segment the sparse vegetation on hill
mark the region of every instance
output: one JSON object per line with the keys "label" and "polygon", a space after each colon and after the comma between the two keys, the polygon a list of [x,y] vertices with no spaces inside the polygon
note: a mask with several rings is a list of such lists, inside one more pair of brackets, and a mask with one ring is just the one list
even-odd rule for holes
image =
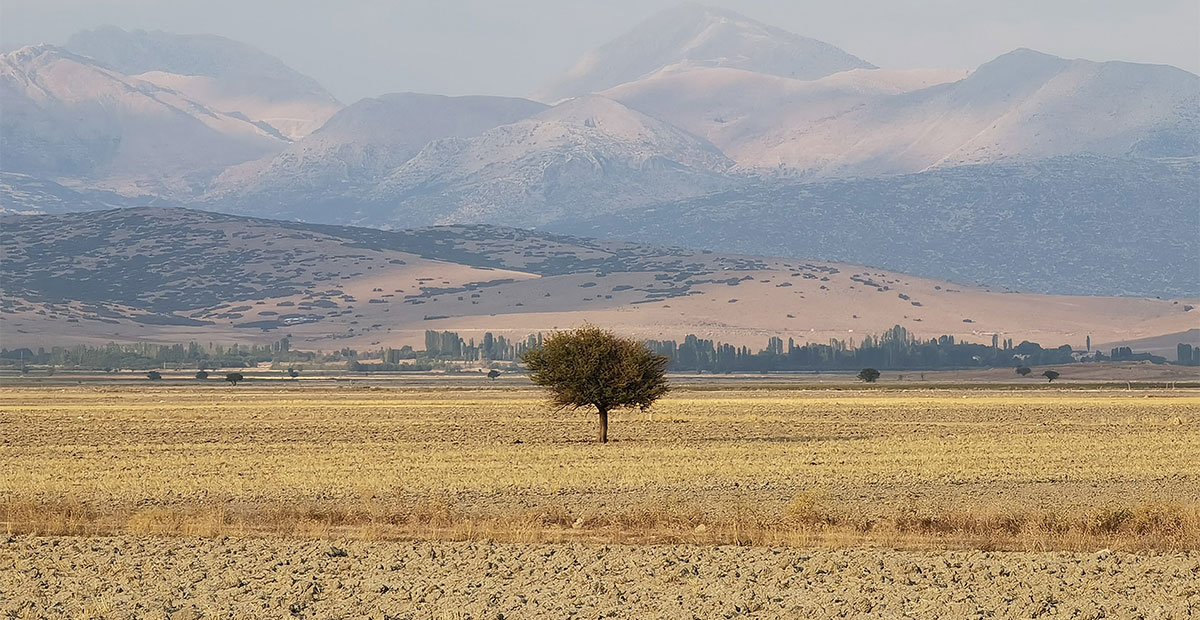
{"label": "sparse vegetation on hill", "polygon": [[[876,265],[933,278],[964,282],[987,282],[1019,290],[1086,295],[1193,296],[1200,292],[1200,271],[1195,268],[1197,245],[1194,222],[1196,196],[1200,191],[1200,164],[1193,160],[1118,160],[1075,156],[1036,163],[956,167],[903,176],[790,184],[762,184],[660,205],[655,208],[598,215],[589,220],[562,222],[551,227],[558,231],[646,242],[665,238],[687,246],[783,256],[821,256],[828,260]],[[1079,242],[1084,239],[1095,250],[1079,256]],[[739,225],[729,226],[729,213],[735,213]],[[971,243],[947,243],[947,239],[971,239]],[[1140,209],[1126,208],[1134,195]],[[972,197],[965,209],[962,196]],[[764,234],[769,230],[788,234]]]}
{"label": "sparse vegetation on hill", "polygon": [[[1130,335],[1157,336],[1190,328],[1189,304],[1168,300],[1083,298],[1061,303],[1059,298],[1010,295],[869,268],[580,239],[537,232],[479,226],[440,227],[415,231],[390,231],[269,221],[179,209],[131,209],[52,216],[5,216],[0,231],[5,277],[0,284],[0,324],[10,348],[129,340],[269,343],[289,334],[302,349],[317,350],[419,347],[421,333],[470,330],[481,359],[513,359],[525,335],[587,321],[648,340],[692,332],[741,347],[752,344],[748,334],[802,337],[808,342],[850,341],[854,334],[879,333],[896,324],[931,335],[944,334],[972,340],[1035,333],[1063,340],[1082,330],[1112,342]],[[825,365],[827,360],[738,363],[736,367],[751,370]],[[883,367],[901,361],[860,359],[854,365]],[[1021,313],[1030,303],[1045,309],[1034,318]],[[948,360],[932,358],[912,365],[947,364]],[[493,331],[495,343],[480,343],[487,331]],[[684,359],[677,367],[700,367]]]}

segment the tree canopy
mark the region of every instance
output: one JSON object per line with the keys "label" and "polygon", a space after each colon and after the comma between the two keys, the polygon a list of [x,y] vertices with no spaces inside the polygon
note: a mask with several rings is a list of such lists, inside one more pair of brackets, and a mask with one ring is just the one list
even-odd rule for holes
{"label": "tree canopy", "polygon": [[873,383],[880,378],[881,374],[877,369],[871,368],[864,368],[858,373],[857,378],[868,383]]}
{"label": "tree canopy", "polygon": [[638,341],[617,336],[611,332],[594,326],[585,326],[577,329],[553,334],[539,347],[526,351],[522,358],[534,383],[548,390],[553,403],[564,408],[596,407],[600,417],[599,441],[607,443],[607,418],[609,410],[625,407],[635,407],[645,410],[670,390],[665,374],[669,358],[654,353]]}

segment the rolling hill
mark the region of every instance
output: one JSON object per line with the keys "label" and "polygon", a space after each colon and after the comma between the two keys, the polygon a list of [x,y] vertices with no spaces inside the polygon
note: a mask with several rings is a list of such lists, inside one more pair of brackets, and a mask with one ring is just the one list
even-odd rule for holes
{"label": "rolling hill", "polygon": [[0,219],[0,259],[6,267],[0,295],[0,327],[8,347],[137,340],[157,342],[269,342],[289,334],[297,347],[312,349],[421,345],[425,329],[454,330],[476,338],[486,331],[517,337],[592,322],[643,338],[678,339],[689,333],[730,343],[760,346],[770,334],[814,342],[856,338],[900,324],[923,338],[946,334],[977,342],[989,342],[992,334],[1050,345],[1137,339],[1184,331],[1194,325],[1193,301],[1034,295],[980,289],[854,265],[724,254],[587,239],[490,226],[454,226],[395,231],[282,222],[171,208],[136,208],[56,215],[8,216]]}
{"label": "rolling hill", "polygon": [[728,191],[642,209],[554,223],[548,230],[646,243],[665,238],[688,247],[731,252],[810,257],[887,267],[921,276],[1036,292],[1084,295],[1195,296],[1200,290],[1199,248],[1196,233],[1200,228],[1200,162],[1194,159],[1162,160],[1071,157],[1022,164],[963,166],[890,177],[799,183],[756,184]]}

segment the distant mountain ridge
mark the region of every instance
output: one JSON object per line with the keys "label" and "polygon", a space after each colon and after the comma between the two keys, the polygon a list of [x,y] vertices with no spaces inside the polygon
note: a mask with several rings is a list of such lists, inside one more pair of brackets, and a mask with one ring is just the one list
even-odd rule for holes
{"label": "distant mountain ridge", "polygon": [[517,98],[473,96],[455,97],[409,93],[399,93],[364,99],[338,112],[319,130],[269,157],[231,167],[218,176],[201,201],[220,204],[222,209],[264,215],[310,218],[328,205],[350,203],[369,191],[387,175],[414,157],[432,140],[472,137],[489,129],[526,118],[545,109],[543,104]]}
{"label": "distant mountain ridge", "polygon": [[688,3],[654,15],[630,31],[584,56],[570,71],[539,88],[531,97],[549,103],[600,91],[648,76],[667,67],[729,67],[796,79],[814,79],[852,69],[868,69],[874,66],[827,43],[803,37],[751,19],[732,11],[693,3]]}
{"label": "distant mountain ridge", "polygon": [[[1193,175],[1200,156],[1200,77],[1174,67],[1064,59],[1020,48],[973,70],[884,70],[836,48],[724,10],[689,4],[660,13],[593,52],[536,96],[554,105],[519,98],[396,93],[342,106],[315,83],[262,51],[219,37],[100,28],[71,38],[71,51],[51,46],[30,47],[0,56],[0,213],[59,213],[124,205],[175,204],[253,216],[392,229],[442,224],[521,226],[756,253],[761,246],[781,255],[893,265],[920,275],[1041,291],[1098,294],[1197,294],[1200,284],[1188,275],[1200,254],[1195,228],[1199,195]],[[1053,256],[1049,262],[1021,262],[1025,256]],[[1105,248],[1084,256],[1076,247]]]}
{"label": "distant mountain ridge", "polygon": [[170,90],[102,67],[90,59],[50,45],[30,46],[0,56],[0,98],[4,113],[0,117],[0,148],[3,152],[3,171],[39,175],[53,179],[65,177],[84,180],[95,187],[130,194],[150,193],[169,195],[189,193],[222,168],[275,151],[287,141],[281,136],[242,117],[219,112]]}
{"label": "distant mountain ridge", "polygon": [[399,227],[434,224],[484,222],[528,227],[576,215],[581,207],[593,212],[618,211],[656,202],[664,195],[680,198],[710,192],[730,185],[722,175],[733,163],[707,141],[599,96],[585,96],[565,102],[524,120],[492,129],[472,138],[435,141],[386,177],[367,199],[385,210],[382,223]]}
{"label": "distant mountain ridge", "polygon": [[732,71],[686,71],[656,75],[611,89],[606,95],[711,139],[745,169],[780,170],[806,177],[865,176],[912,173],[933,168],[994,162],[1029,161],[1067,155],[1187,157],[1200,155],[1200,77],[1172,67],[1063,59],[1029,50],[1018,50],[999,57],[967,75],[943,71],[850,71],[814,81],[792,81]]}
{"label": "distant mountain ridge", "polygon": [[291,140],[301,139],[320,126],[343,106],[316,81],[292,69],[278,59],[249,45],[214,35],[187,35],[141,30],[126,31],[111,25],[73,34],[64,47],[72,52],[95,59],[101,66],[171,89],[224,113],[241,114],[252,120],[266,123]]}

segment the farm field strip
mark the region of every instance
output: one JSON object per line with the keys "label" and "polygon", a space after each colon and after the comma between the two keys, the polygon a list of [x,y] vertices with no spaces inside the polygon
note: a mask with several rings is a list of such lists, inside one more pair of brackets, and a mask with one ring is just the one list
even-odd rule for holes
{"label": "farm field strip", "polygon": [[614,413],[610,446],[592,445],[594,414],[555,411],[528,389],[496,388],[447,399],[445,392],[307,387],[148,387],[0,388],[0,499],[9,531],[47,533],[259,533],[308,534],[335,531],[368,537],[419,537],[542,540],[675,540],[725,542],[865,541],[917,545],[991,545],[1004,548],[1200,548],[1200,399],[1196,391],[939,391],[917,394],[838,391],[677,391],[648,413]]}
{"label": "farm field strip", "polygon": [[967,618],[971,617],[1188,618],[1200,607],[1196,576],[1200,571],[1200,552],[1167,554],[944,551],[935,552],[870,548],[832,549],[676,545],[540,544],[428,541],[297,540],[274,537],[213,538],[126,536],[97,538],[16,536],[0,546],[0,560],[12,567],[0,573],[0,590],[19,594],[0,601],[0,615],[16,617],[117,618],[178,615],[241,619],[297,616],[321,618],[366,617],[464,618],[589,616],[659,618],[787,617],[792,618],[865,617]]}

